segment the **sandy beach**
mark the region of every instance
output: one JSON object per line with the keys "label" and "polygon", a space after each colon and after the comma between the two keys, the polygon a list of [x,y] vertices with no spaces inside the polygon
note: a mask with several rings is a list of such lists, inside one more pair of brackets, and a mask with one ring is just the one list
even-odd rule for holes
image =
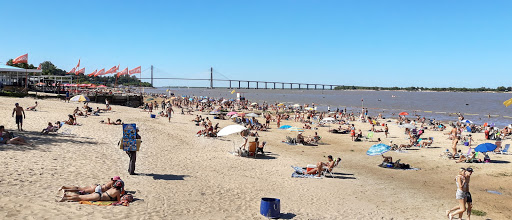
{"label": "sandy beach", "polygon": [[[236,135],[219,138],[196,137],[196,132],[200,129],[192,121],[194,115],[181,115],[178,108],[170,123],[164,118],[158,117],[154,119],[140,109],[118,106],[113,106],[113,111],[96,116],[78,118],[79,126],[64,126],[59,134],[39,135],[49,122],[65,119],[80,103],[67,103],[54,99],[37,100],[39,104],[38,111],[27,111],[22,132],[16,131],[16,124],[11,115],[15,102],[25,108],[34,104],[35,98],[0,98],[0,125],[29,141],[35,146],[0,145],[0,219],[265,219],[259,212],[261,197],[272,197],[281,199],[281,218],[288,219],[446,219],[445,211],[456,205],[454,177],[460,167],[473,167],[475,171],[471,180],[471,192],[473,196],[473,209],[487,212],[486,216],[471,215],[472,219],[512,219],[512,155],[491,155],[493,163],[457,163],[439,156],[452,143],[441,131],[426,131],[425,136],[435,138],[431,148],[415,148],[401,153],[392,151],[385,154],[421,170],[396,170],[377,167],[382,161],[381,156],[368,156],[364,153],[376,142],[352,142],[348,134],[333,134],[328,132],[328,127],[304,131],[305,136],[313,135],[316,130],[322,138],[322,144],[316,146],[288,145],[282,142],[286,136],[296,136],[293,132],[276,129],[276,123],[272,122],[269,132],[259,132],[260,141],[267,141],[266,156],[255,159],[234,156],[230,152],[243,141]],[[107,182],[112,176],[120,176],[126,182],[126,190],[134,195],[137,200],[127,206],[104,207],[79,204],[75,202],[54,202],[61,194],[56,190],[63,185],[77,185],[82,186]],[[138,153],[136,175],[130,176],[127,172],[129,157],[116,145],[123,134],[121,126],[100,124],[99,120],[120,119],[127,123],[137,123],[143,141],[141,149]],[[291,178],[292,166],[304,166],[327,160],[326,155],[343,158],[341,164],[333,170],[335,178],[309,179]],[[381,138],[386,145],[391,139],[395,144],[408,143],[403,129],[389,121],[390,137],[385,139],[384,133],[376,133],[373,139]],[[486,141],[483,133],[473,134],[474,142],[473,147]],[[354,122],[366,135],[370,127],[369,123]],[[215,120],[211,121],[223,127],[234,123],[229,120]],[[280,123],[302,127],[303,124],[285,120]],[[91,103],[90,106],[104,108],[103,104]],[[502,144],[512,144],[512,139],[505,139]],[[486,192],[489,190],[498,191],[501,195]],[[467,152],[467,147],[459,145],[463,152]],[[197,111],[192,114],[207,115]]]}

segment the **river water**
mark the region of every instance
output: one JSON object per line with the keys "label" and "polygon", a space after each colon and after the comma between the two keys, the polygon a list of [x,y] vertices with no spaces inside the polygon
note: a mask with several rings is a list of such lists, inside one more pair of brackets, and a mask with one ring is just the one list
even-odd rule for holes
{"label": "river water", "polygon": [[[333,110],[346,108],[348,112],[359,112],[362,106],[369,109],[369,115],[376,115],[381,113],[386,117],[391,117],[393,113],[397,114],[403,111],[409,112],[410,116],[415,114],[439,120],[456,120],[457,116],[453,113],[461,112],[468,119],[478,124],[489,123],[494,123],[498,126],[502,127],[512,123],[512,105],[508,108],[503,105],[504,101],[512,98],[512,93],[484,93],[462,92],[417,92],[395,91],[356,91],[328,90],[276,90],[236,89],[236,92],[240,92],[244,97],[253,102],[261,103],[264,101],[271,103],[280,102],[287,104],[294,104],[315,103],[319,111],[326,111],[328,106]],[[232,89],[178,88],[172,88],[169,90],[177,95],[219,97],[236,99],[236,94],[231,94]],[[154,89],[146,89],[145,92],[154,93],[162,93],[167,94],[167,88],[156,88]]]}

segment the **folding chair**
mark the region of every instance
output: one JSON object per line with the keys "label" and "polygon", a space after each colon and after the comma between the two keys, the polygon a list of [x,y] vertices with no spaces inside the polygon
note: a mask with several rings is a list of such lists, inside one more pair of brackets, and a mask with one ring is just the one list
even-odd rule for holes
{"label": "folding chair", "polygon": [[506,144],[504,148],[505,149],[502,149],[498,152],[494,152],[497,154],[508,154],[506,155],[510,154],[508,153],[510,145],[511,144]]}
{"label": "folding chair", "polygon": [[330,175],[331,178],[335,178],[334,177],[332,173],[332,170],[337,167],[341,160],[341,158],[337,158],[339,159],[336,159],[334,164],[332,168],[331,169],[330,171],[329,168],[325,167],[323,167],[322,176]]}
{"label": "folding chair", "polygon": [[248,155],[247,155],[248,157],[252,155],[254,155],[254,158],[256,158],[256,150],[258,142],[249,142],[248,151]]}

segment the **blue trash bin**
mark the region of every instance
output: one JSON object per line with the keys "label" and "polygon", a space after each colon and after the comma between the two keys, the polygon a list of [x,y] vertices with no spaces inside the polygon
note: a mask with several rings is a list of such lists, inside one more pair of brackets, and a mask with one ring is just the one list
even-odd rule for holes
{"label": "blue trash bin", "polygon": [[155,114],[151,114],[150,117],[152,118],[156,118],[156,115]]}
{"label": "blue trash bin", "polygon": [[260,214],[268,218],[279,218],[280,216],[280,199],[272,198],[263,198],[261,199],[260,210]]}

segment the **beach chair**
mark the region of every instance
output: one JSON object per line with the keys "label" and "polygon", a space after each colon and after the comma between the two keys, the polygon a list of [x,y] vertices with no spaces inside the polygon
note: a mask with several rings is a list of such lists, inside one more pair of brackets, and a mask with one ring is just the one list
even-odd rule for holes
{"label": "beach chair", "polygon": [[247,157],[248,155],[248,157],[252,155],[253,155],[255,159],[256,157],[256,150],[258,143],[259,142],[249,142],[248,151]]}
{"label": "beach chair", "polygon": [[321,175],[324,176],[328,175],[332,178],[334,178],[333,173],[332,175],[332,170],[337,167],[341,160],[341,159],[338,158],[338,160],[337,158],[332,169],[330,171],[327,167],[323,167],[323,170]]}
{"label": "beach chair", "polygon": [[366,137],[366,140],[371,141],[369,142],[374,141],[372,139],[374,135],[374,132],[369,132]]}
{"label": "beach chair", "polygon": [[505,149],[500,150],[499,152],[495,152],[495,153],[500,154],[508,154],[506,155],[510,154],[508,153],[510,145],[511,144],[506,144],[504,148]]}

